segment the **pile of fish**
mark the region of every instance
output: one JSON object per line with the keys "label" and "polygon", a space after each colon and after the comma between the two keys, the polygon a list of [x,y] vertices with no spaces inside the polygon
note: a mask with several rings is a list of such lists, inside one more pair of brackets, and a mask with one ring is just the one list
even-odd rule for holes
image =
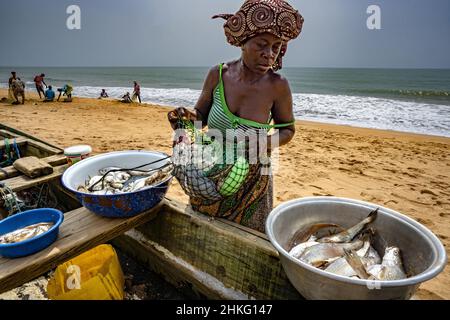
{"label": "pile of fish", "polygon": [[20,242],[25,240],[30,239],[46,232],[55,224],[51,222],[44,222],[42,223],[34,224],[8,233],[0,236],[0,244],[8,244]]}
{"label": "pile of fish", "polygon": [[302,242],[291,249],[289,254],[300,261],[307,263],[315,267],[334,274],[346,277],[373,280],[381,280],[385,281],[398,280],[407,278],[406,274],[404,270],[399,248],[387,246],[383,257],[381,258],[378,252],[372,247],[371,241],[376,231],[367,227],[377,218],[378,208],[369,214],[369,216],[354,226],[337,234],[318,238],[315,235],[319,229],[337,225],[325,224],[320,224],[312,226],[306,234],[307,240]]}
{"label": "pile of fish", "polygon": [[[99,170],[98,175],[91,177],[90,176],[85,180],[85,184],[78,186],[77,190],[80,192],[101,195],[108,195],[126,193],[138,191],[151,187],[167,179],[171,174],[174,167],[170,164],[163,167],[157,170],[149,170],[148,172],[143,170],[125,170],[115,167],[107,167]],[[116,171],[109,172],[114,169]]]}

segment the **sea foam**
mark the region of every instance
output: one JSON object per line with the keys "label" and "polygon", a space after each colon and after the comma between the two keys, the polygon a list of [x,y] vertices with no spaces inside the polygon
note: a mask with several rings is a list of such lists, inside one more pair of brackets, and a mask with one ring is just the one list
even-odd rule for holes
{"label": "sea foam", "polygon": [[[354,126],[426,134],[450,137],[450,106],[444,105],[380,98],[343,95],[293,93],[293,106],[295,119],[306,120],[337,124],[341,124]],[[141,98],[143,102],[175,107],[194,107],[202,91],[185,88],[141,88]],[[132,95],[132,87],[108,87],[76,86],[72,95],[77,96],[95,98],[99,96],[101,89],[105,89],[111,98],[119,98],[128,91]],[[33,91],[34,86],[27,82],[27,89]],[[0,86],[5,88],[4,84]]]}

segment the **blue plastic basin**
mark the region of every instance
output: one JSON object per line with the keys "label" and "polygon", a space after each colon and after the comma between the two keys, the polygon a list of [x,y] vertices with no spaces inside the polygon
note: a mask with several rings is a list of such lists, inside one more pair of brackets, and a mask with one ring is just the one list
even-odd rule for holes
{"label": "blue plastic basin", "polygon": [[0,235],[3,235],[30,225],[47,222],[53,222],[54,224],[48,231],[35,237],[16,243],[4,244],[0,244],[0,255],[9,258],[15,258],[30,255],[39,251],[47,247],[55,241],[59,232],[59,227],[64,220],[64,216],[62,212],[58,210],[50,208],[42,208],[25,211],[11,216],[5,219],[0,221]]}

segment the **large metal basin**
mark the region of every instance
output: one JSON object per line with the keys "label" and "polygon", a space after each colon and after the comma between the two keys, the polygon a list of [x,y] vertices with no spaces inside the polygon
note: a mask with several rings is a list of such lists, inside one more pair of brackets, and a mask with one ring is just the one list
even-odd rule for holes
{"label": "large metal basin", "polygon": [[[409,299],[418,288],[420,284],[437,276],[445,267],[447,260],[445,249],[439,239],[427,228],[415,221],[395,211],[370,203],[349,199],[333,197],[312,197],[293,200],[280,205],[272,211],[266,222],[266,232],[271,242],[278,251],[282,265],[290,281],[303,297],[311,299]],[[375,222],[371,226],[376,229],[379,235],[375,240],[374,247],[382,256],[387,245],[400,247],[405,270],[410,277],[404,280],[388,281],[373,281],[349,278],[329,273],[302,262],[288,255],[292,239],[297,232],[315,223],[333,223],[346,227],[350,227],[365,218],[372,209],[379,208],[379,213]]]}

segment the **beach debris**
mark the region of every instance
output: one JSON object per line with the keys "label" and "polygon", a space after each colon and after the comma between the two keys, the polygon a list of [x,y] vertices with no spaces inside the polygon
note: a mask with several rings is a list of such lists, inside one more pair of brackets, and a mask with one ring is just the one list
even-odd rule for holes
{"label": "beach debris", "polygon": [[0,244],[8,244],[20,242],[25,240],[30,239],[46,232],[55,224],[51,222],[44,222],[40,223],[34,224],[8,233],[0,236]]}
{"label": "beach debris", "polygon": [[[378,209],[371,211],[367,217],[352,227],[345,230],[339,226],[334,224],[316,224],[309,227],[306,232],[297,232],[294,236],[295,246],[288,252],[292,257],[315,267],[334,274],[351,278],[388,281],[404,279],[407,278],[402,262],[400,248],[387,245],[383,259],[372,245],[372,240],[376,234],[374,229],[367,226],[377,219]],[[318,236],[318,231],[326,227],[338,227],[343,231],[327,236]],[[304,240],[299,243],[299,239]]]}
{"label": "beach debris", "polygon": [[123,170],[117,167],[106,167],[99,170],[97,175],[93,176],[89,176],[85,179],[85,183],[78,186],[77,189],[78,192],[87,193],[98,195],[105,195],[120,194],[138,191],[151,187],[167,179],[172,173],[173,168],[172,164],[169,164],[157,169],[147,170]]}

